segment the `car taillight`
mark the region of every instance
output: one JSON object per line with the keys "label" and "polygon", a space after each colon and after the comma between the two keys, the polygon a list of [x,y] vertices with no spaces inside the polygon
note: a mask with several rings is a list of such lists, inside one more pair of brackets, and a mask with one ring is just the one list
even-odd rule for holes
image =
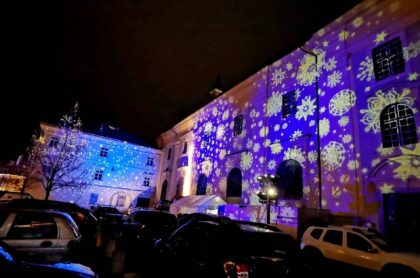
{"label": "car taillight", "polygon": [[247,278],[249,277],[249,273],[248,271],[249,269],[247,264],[243,263],[236,263],[232,261],[225,261],[223,265],[225,273],[227,278]]}

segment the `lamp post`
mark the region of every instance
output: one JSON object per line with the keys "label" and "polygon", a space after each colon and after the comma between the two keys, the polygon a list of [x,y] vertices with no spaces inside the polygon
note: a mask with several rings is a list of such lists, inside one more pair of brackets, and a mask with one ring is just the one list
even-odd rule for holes
{"label": "lamp post", "polygon": [[266,204],[266,211],[267,221],[266,219],[267,224],[270,224],[270,200],[275,200],[277,197],[277,192],[273,184],[277,179],[278,177],[274,175],[269,175],[265,174],[265,175],[258,176],[257,179],[259,181],[263,184],[264,188],[264,192],[262,192],[258,193],[258,195],[263,202],[265,198]]}

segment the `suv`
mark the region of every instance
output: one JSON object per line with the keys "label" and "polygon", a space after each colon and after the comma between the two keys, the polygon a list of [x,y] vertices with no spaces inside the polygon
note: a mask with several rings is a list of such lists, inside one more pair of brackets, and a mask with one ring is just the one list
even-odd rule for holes
{"label": "suv", "polygon": [[362,268],[377,271],[382,271],[386,273],[393,273],[406,274],[402,277],[418,276],[420,273],[420,255],[407,252],[402,252],[389,245],[381,234],[374,229],[351,226],[333,227],[321,227],[311,226],[305,232],[302,238],[301,247],[305,256],[308,260],[309,264],[319,264],[323,258],[329,259]]}

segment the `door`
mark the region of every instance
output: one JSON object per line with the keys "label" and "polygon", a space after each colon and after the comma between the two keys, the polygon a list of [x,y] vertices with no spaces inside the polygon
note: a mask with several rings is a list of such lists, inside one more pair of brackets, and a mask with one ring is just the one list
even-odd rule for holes
{"label": "door", "polygon": [[384,212],[384,221],[387,238],[395,245],[403,249],[409,250],[420,253],[420,193],[394,193],[390,194],[383,194]]}
{"label": "door", "polygon": [[[379,250],[371,243],[367,239],[355,233],[351,232],[346,232],[346,258],[348,263],[356,266],[373,270],[380,271],[381,269],[381,255]],[[373,250],[377,250],[374,253]]]}
{"label": "door", "polygon": [[58,232],[57,225],[53,217],[45,213],[16,213],[12,223],[8,231],[4,242],[12,246],[19,251],[21,251],[31,257],[37,259],[52,261],[56,261],[63,255],[62,252],[58,246]]}

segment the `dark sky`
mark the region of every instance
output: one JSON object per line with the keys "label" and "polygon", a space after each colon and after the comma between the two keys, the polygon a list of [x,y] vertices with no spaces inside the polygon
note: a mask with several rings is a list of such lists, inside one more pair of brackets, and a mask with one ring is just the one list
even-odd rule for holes
{"label": "dark sky", "polygon": [[6,22],[3,35],[2,70],[0,119],[2,130],[0,149],[0,160],[14,159],[24,151],[30,140],[31,135],[41,121],[56,124],[63,113],[67,113],[75,101],[79,101],[83,124],[88,129],[97,128],[101,122],[106,122],[121,129],[154,142],[155,138],[181,120],[211,100],[208,93],[219,73],[223,90],[230,88],[261,68],[297,47],[308,39],[310,35],[342,14],[360,1],[260,0],[251,1],[207,0],[82,0],[58,0],[52,1],[11,1],[1,6]]}

